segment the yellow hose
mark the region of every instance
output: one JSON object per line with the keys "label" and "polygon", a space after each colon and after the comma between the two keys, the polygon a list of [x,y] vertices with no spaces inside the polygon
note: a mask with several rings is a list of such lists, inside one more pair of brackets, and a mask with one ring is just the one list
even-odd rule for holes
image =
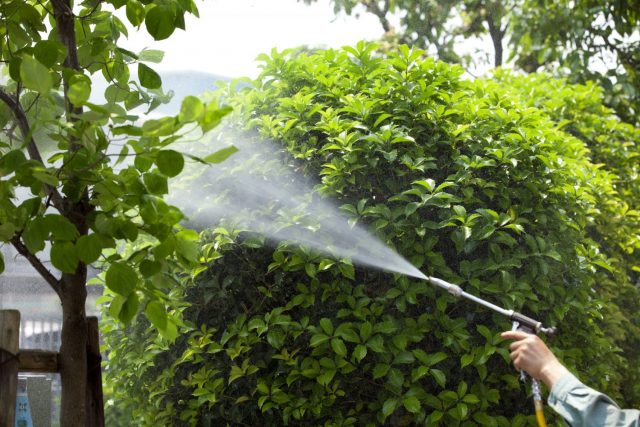
{"label": "yellow hose", "polygon": [[547,427],[547,426],[544,415],[542,401],[537,399],[534,399],[535,413],[536,419],[539,427]]}

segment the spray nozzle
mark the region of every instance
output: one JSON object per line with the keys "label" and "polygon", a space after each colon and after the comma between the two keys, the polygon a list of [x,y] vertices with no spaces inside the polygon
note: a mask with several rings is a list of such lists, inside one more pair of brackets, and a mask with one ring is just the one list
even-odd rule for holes
{"label": "spray nozzle", "polygon": [[535,334],[542,333],[551,336],[556,334],[557,330],[555,327],[544,327],[541,322],[514,311],[505,309],[480,298],[464,292],[460,286],[453,284],[441,279],[433,277],[426,277],[426,280],[432,284],[442,288],[457,297],[463,297],[499,313],[509,318],[513,321],[518,323],[520,327],[526,329]]}

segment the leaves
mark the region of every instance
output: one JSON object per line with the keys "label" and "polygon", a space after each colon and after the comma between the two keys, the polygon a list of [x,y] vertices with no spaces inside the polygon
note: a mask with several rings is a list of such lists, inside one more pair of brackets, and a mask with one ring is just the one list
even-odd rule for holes
{"label": "leaves", "polygon": [[160,150],[157,155],[155,162],[159,169],[161,173],[169,177],[174,177],[178,175],[182,172],[184,165],[184,159],[183,155],[173,150]]}
{"label": "leaves", "polygon": [[65,273],[74,273],[78,265],[79,259],[74,245],[70,242],[54,242],[50,250],[51,261],[54,267]]}
{"label": "leaves", "polygon": [[111,263],[105,275],[105,284],[108,288],[117,293],[124,296],[130,295],[136,288],[138,281],[138,276],[135,270],[129,265],[122,262]]}
{"label": "leaves", "polygon": [[167,317],[166,312],[164,306],[160,302],[156,301],[149,301],[146,306],[145,311],[145,315],[149,320],[158,330],[162,331],[166,330],[167,326]]}
{"label": "leaves", "polygon": [[160,75],[148,66],[143,63],[138,63],[138,78],[142,86],[151,89],[156,89],[161,87],[162,81]]}
{"label": "leaves", "polygon": [[171,3],[155,5],[147,10],[145,18],[145,26],[150,35],[156,40],[163,40],[169,37],[174,31],[176,27],[175,23],[178,16],[177,15],[175,6]]}
{"label": "leaves", "polygon": [[215,164],[223,162],[225,160],[238,151],[238,149],[234,146],[230,146],[219,150],[207,156],[202,159],[209,163]]}
{"label": "leaves", "polygon": [[20,65],[20,78],[24,86],[43,95],[47,95],[53,86],[53,82],[47,67],[31,56],[23,56]]}
{"label": "leaves", "polygon": [[102,252],[102,241],[101,237],[96,234],[91,234],[82,236],[77,240],[75,244],[76,250],[78,257],[82,262],[86,264],[90,264],[96,261],[100,256]]}

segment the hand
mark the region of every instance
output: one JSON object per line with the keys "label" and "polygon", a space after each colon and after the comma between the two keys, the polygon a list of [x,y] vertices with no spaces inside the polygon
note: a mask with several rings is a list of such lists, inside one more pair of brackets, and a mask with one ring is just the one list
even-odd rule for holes
{"label": "hand", "polygon": [[532,377],[536,379],[541,380],[550,388],[563,375],[568,372],[542,340],[536,335],[520,331],[508,331],[501,334],[503,338],[515,341],[509,346],[511,351],[510,356],[516,369],[523,370]]}

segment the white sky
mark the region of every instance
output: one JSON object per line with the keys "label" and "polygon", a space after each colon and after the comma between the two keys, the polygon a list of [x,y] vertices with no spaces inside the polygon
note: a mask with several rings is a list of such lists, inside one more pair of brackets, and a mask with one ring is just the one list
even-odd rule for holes
{"label": "white sky", "polygon": [[260,53],[268,53],[274,46],[280,50],[304,44],[327,47],[337,47],[354,44],[361,39],[372,40],[377,39],[384,33],[380,23],[372,14],[364,13],[358,19],[354,16],[335,15],[329,0],[320,0],[310,6],[293,0],[201,0],[196,2],[200,12],[200,19],[187,15],[186,31],[178,30],[166,40],[155,42],[147,33],[143,26],[140,31],[130,30],[129,40],[124,44],[129,50],[138,51],[145,47],[165,51],[165,59],[153,68],[163,71],[193,70],[233,77],[247,76],[256,77],[259,71],[255,58]]}

